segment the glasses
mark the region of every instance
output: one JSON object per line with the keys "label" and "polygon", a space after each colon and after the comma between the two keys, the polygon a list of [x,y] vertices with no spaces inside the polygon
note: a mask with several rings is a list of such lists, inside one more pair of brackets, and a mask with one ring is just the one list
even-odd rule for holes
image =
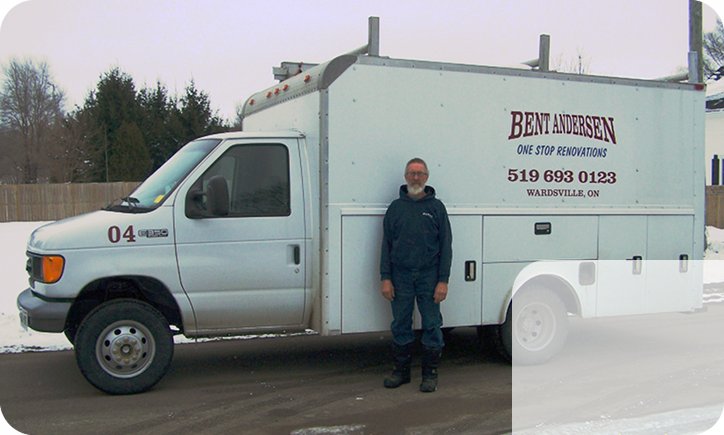
{"label": "glasses", "polygon": [[418,177],[424,177],[428,176],[428,173],[424,172],[421,172],[415,171],[413,172],[406,172],[405,176]]}

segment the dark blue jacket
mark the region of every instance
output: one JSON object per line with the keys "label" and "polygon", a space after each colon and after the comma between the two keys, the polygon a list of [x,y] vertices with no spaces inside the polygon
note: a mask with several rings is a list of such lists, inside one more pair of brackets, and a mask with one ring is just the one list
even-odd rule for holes
{"label": "dark blue jacket", "polygon": [[438,282],[448,282],[452,259],[452,233],[446,209],[443,203],[435,197],[435,190],[430,186],[425,187],[425,196],[418,200],[413,199],[408,196],[407,186],[400,186],[399,198],[390,204],[384,218],[380,267],[381,279],[391,279],[393,269],[400,272],[423,270],[438,268]]}

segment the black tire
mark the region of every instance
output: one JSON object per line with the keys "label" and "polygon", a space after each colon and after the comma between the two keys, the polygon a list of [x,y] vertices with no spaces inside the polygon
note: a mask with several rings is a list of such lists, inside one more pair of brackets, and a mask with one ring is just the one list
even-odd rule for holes
{"label": "black tire", "polygon": [[505,323],[499,327],[500,348],[501,352],[508,360],[517,365],[529,365],[545,363],[558,353],[564,347],[568,334],[568,322],[566,309],[560,298],[550,290],[541,288],[531,288],[515,296],[513,303],[509,306]]}
{"label": "black tire", "polygon": [[75,339],[77,332],[78,328],[76,324],[71,326],[67,326],[65,330],[63,331],[70,344],[73,345],[75,344]]}
{"label": "black tire", "polygon": [[477,333],[480,347],[482,352],[488,355],[501,357],[505,361],[509,363],[511,362],[511,355],[503,343],[501,328],[501,325],[485,325],[477,327]]}
{"label": "black tire", "polygon": [[497,330],[495,336],[495,341],[496,349],[498,352],[507,362],[512,363],[512,335],[511,331],[512,317],[512,304],[510,304],[507,310],[505,322],[501,325],[497,326]]}
{"label": "black tire", "polygon": [[129,299],[118,299],[106,303],[93,310],[82,322],[75,337],[75,351],[77,363],[81,372],[89,382],[101,391],[111,394],[131,394],[143,392],[154,386],[168,371],[173,355],[173,337],[167,321],[162,314],[146,303]]}

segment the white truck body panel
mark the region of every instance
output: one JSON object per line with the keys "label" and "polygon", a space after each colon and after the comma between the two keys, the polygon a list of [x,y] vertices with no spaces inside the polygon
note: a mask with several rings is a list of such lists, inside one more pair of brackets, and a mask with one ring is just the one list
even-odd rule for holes
{"label": "white truck body panel", "polygon": [[[311,184],[319,187],[321,291],[321,324],[314,325],[325,334],[382,330],[389,328],[389,308],[379,294],[378,265],[382,218],[387,205],[396,197],[404,163],[411,157],[420,156],[430,164],[430,180],[451,214],[454,253],[449,298],[442,306],[446,326],[502,323],[509,300],[525,281],[513,281],[532,262],[544,260],[624,260],[639,256],[644,260],[702,259],[703,247],[703,93],[687,85],[398,60],[360,56],[323,89],[310,91],[303,97],[256,109],[247,105],[244,130],[299,129],[306,134],[311,167],[318,161],[320,178]],[[584,317],[658,311],[661,307],[636,303],[623,309],[620,296],[598,286],[606,284],[606,277],[594,286],[573,286],[579,311]],[[669,303],[668,309],[687,310],[699,308],[701,288],[693,282],[691,294]],[[474,261],[479,272],[475,282],[465,282],[465,262]],[[558,274],[563,281],[577,282],[567,271],[578,266],[552,270],[549,263],[547,273]],[[534,235],[535,223],[548,223],[552,231],[546,235]],[[260,100],[274,88],[252,96]],[[324,72],[311,71],[312,78],[322,77]]]}

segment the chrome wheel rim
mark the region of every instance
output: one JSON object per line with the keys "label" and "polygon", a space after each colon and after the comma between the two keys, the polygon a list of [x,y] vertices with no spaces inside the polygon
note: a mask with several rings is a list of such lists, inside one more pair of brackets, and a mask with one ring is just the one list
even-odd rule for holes
{"label": "chrome wheel rim", "polygon": [[546,304],[535,302],[522,306],[516,319],[514,332],[517,341],[522,348],[528,351],[540,351],[550,344],[555,336],[557,328],[557,324],[555,315],[552,309]]}
{"label": "chrome wheel rim", "polygon": [[155,354],[155,342],[151,333],[145,326],[138,322],[129,320],[122,320],[114,323],[105,328],[98,338],[96,345],[96,357],[102,369],[112,376],[119,378],[130,378],[139,375],[149,367]]}

